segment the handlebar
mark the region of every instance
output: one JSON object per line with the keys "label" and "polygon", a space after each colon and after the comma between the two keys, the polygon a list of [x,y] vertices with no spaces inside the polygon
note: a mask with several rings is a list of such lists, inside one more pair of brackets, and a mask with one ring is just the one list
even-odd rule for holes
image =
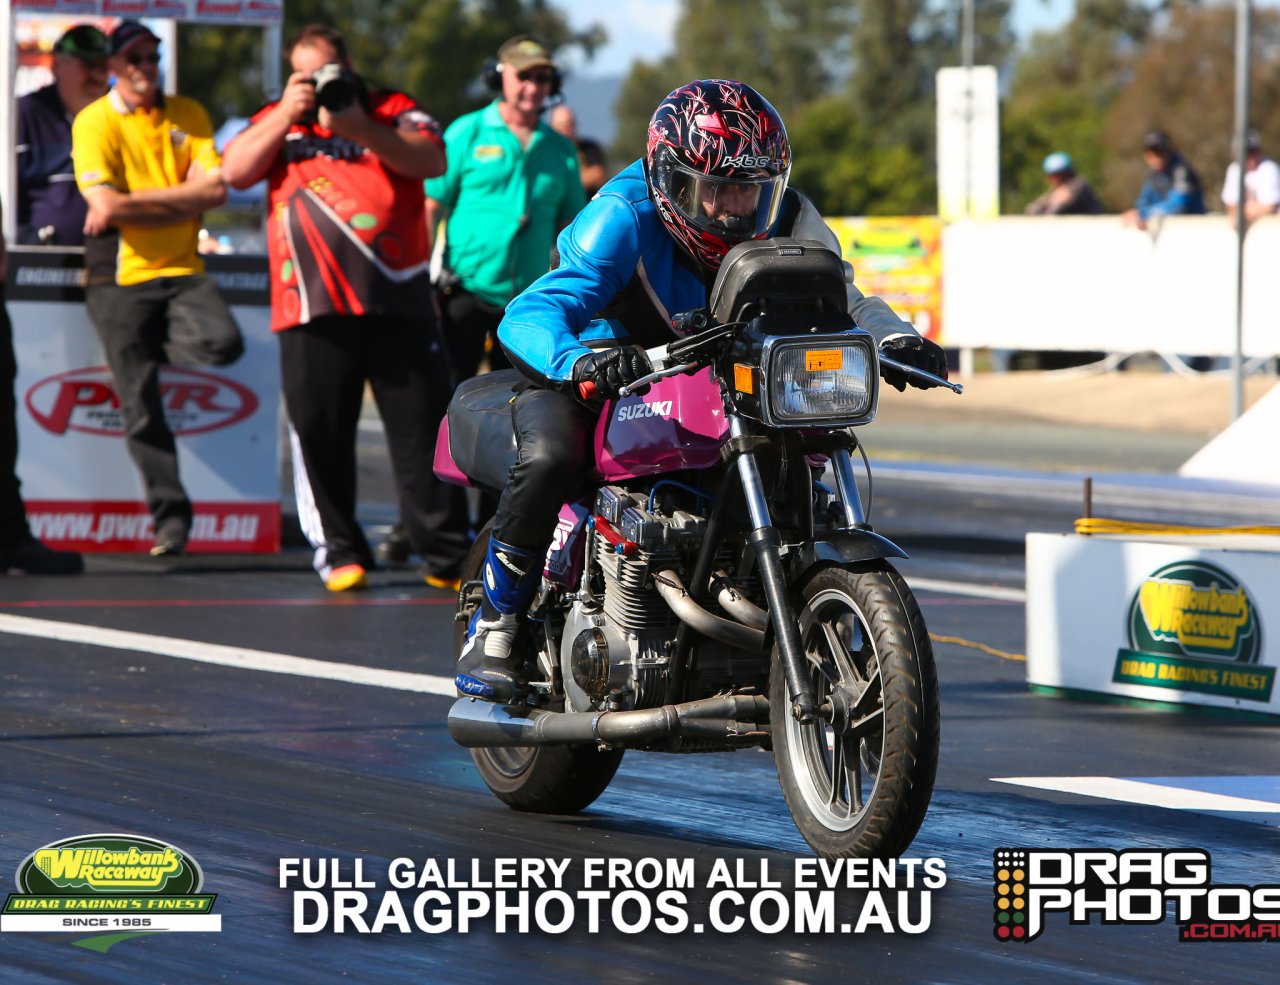
{"label": "handlebar", "polygon": [[[655,371],[619,389],[619,397],[626,397],[635,391],[664,378],[681,374],[696,369],[700,364],[695,361],[668,364],[671,343],[644,350]],[[910,380],[926,384],[923,388],[944,387],[958,394],[963,394],[964,386],[896,360],[879,353],[879,362],[882,368],[888,368],[905,376]],[[584,400],[591,400],[597,390],[593,382],[588,381],[578,384],[578,392]]]}
{"label": "handlebar", "polygon": [[[619,389],[619,397],[629,396],[633,391],[662,378],[681,374],[697,367],[693,362],[667,367],[668,345],[664,344],[644,351],[654,372]],[[578,391],[583,400],[590,401],[596,394],[596,385],[589,380],[578,384]]]}
{"label": "handlebar", "polygon": [[965,391],[963,385],[954,383],[916,367],[905,364],[879,353],[879,365],[893,370],[905,376],[910,380],[915,380],[928,384],[923,388],[940,387],[945,387],[960,395]]}

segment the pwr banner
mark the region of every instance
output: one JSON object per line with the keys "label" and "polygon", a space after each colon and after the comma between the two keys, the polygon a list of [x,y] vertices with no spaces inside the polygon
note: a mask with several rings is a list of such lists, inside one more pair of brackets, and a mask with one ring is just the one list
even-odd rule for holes
{"label": "pwr banner", "polygon": [[[147,551],[155,538],[152,520],[144,505],[132,502],[54,501],[27,500],[26,505],[29,524],[35,537],[44,542],[79,551],[119,552]],[[188,546],[190,550],[225,553],[272,552],[278,550],[280,539],[279,509],[272,504],[216,503],[202,502],[197,505]]]}
{"label": "pwr banner", "polygon": [[[67,251],[28,251],[11,249],[8,309],[13,325],[18,368],[16,387],[20,456],[18,472],[33,534],[52,546],[85,551],[145,551],[152,545],[153,533],[141,481],[127,451],[119,400],[94,330],[84,309],[78,254]],[[277,345],[268,328],[265,258],[209,257],[209,275],[218,281],[244,336],[246,352],[234,365],[222,367],[161,367],[160,389],[165,418],[177,442],[181,477],[196,512],[189,548],[217,552],[271,552],[279,549],[280,449],[278,434],[279,386]]]}

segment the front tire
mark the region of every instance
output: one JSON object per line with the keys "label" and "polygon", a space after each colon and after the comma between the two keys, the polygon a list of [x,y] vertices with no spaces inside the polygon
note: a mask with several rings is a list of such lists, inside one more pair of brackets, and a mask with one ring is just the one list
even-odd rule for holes
{"label": "front tire", "polygon": [[924,619],[904,579],[885,561],[812,570],[796,587],[796,609],[806,670],[816,704],[834,709],[831,719],[803,725],[793,717],[781,659],[775,647],[770,688],[775,762],[784,796],[800,833],[817,854],[824,857],[897,858],[907,850],[922,823],[931,798],[939,749],[939,711],[936,669]]}
{"label": "front tire", "polygon": [[[498,799],[513,809],[535,813],[568,814],[580,812],[597,799],[609,785],[621,762],[624,749],[599,750],[591,745],[472,748],[470,753],[484,782]],[[470,617],[480,602],[482,568],[491,532],[491,522],[480,533],[464,561],[461,577],[463,587],[459,600],[459,613],[464,617],[455,623],[455,656],[460,655]],[[516,646],[529,649],[531,642],[527,631],[517,635]],[[536,654],[527,654],[529,667],[537,667]]]}

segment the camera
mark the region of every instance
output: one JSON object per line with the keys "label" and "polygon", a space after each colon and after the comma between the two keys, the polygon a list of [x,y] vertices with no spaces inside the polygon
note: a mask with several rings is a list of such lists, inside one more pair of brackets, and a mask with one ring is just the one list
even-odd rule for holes
{"label": "camera", "polygon": [[319,106],[331,112],[339,112],[352,105],[356,97],[356,80],[352,73],[339,63],[333,62],[322,66],[312,74],[312,81],[315,87],[316,99]]}

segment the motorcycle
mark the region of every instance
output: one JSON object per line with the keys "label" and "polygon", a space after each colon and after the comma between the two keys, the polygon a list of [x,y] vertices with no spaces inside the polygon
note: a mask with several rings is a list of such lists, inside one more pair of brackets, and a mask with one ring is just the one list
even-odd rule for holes
{"label": "motorcycle", "polygon": [[[515,810],[555,813],[579,812],[606,790],[626,749],[671,752],[715,752],[757,747],[771,749],[787,806],[801,835],[820,857],[898,857],[911,845],[930,804],[939,748],[939,700],[933,653],[921,609],[889,559],[908,556],[867,522],[851,456],[861,451],[855,429],[875,419],[880,374],[888,368],[924,386],[962,387],[882,356],[871,334],[856,327],[848,313],[844,262],[815,242],[781,238],[740,244],[728,254],[712,287],[708,308],[675,316],[676,339],[648,352],[655,371],[603,406],[594,439],[594,470],[577,501],[564,505],[536,595],[516,639],[522,689],[507,706],[460,696],[447,717],[452,738],[470,751],[487,786]],[[441,430],[435,471],[449,481],[501,490],[516,453],[509,415],[514,371],[480,376],[459,388]],[[455,654],[482,596],[480,573],[488,538],[486,529],[467,557],[458,604]],[[821,481],[829,464],[835,490]]]}

